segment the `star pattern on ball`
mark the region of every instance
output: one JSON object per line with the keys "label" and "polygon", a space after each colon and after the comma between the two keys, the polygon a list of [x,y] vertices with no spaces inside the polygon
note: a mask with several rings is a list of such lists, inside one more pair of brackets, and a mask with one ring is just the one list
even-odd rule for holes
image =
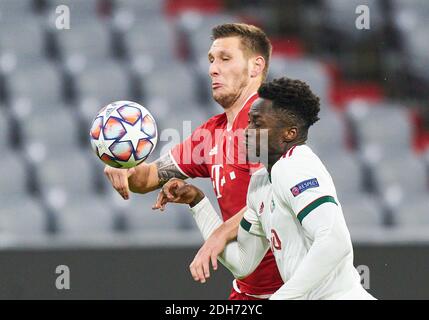
{"label": "star pattern on ball", "polygon": [[104,133],[102,132],[100,132],[100,136],[98,140],[98,141],[95,142],[98,152],[100,158],[101,157],[105,154],[113,158],[114,158],[114,156],[110,149],[110,146],[117,141],[115,140],[117,139],[105,139],[104,137]]}
{"label": "star pattern on ball", "polygon": [[104,109],[102,113],[99,114],[103,117],[103,127],[111,116],[112,117],[121,118],[120,114],[116,111],[118,110],[112,107],[106,107],[108,108]]}
{"label": "star pattern on ball", "polygon": [[147,134],[142,131],[142,120],[140,117],[140,119],[136,121],[134,125],[132,125],[124,121],[122,123],[124,127],[126,132],[125,134],[119,141],[123,142],[124,141],[130,141],[133,147],[133,151],[137,150],[138,145],[140,140],[143,139],[150,138]]}

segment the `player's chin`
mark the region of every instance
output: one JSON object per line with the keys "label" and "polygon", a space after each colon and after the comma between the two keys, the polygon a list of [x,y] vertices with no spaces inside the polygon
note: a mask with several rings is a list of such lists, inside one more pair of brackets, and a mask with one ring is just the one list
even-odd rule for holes
{"label": "player's chin", "polygon": [[215,101],[221,101],[225,99],[228,96],[223,87],[219,87],[215,88],[212,88],[212,95]]}
{"label": "player's chin", "polygon": [[212,96],[214,100],[218,102],[219,99],[220,101],[221,95],[220,93],[215,90],[217,89],[212,89]]}

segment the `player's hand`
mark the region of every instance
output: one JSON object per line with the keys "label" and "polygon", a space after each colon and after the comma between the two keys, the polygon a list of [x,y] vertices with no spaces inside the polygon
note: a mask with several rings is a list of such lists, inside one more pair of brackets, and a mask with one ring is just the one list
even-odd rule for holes
{"label": "player's hand", "polygon": [[211,236],[207,239],[196,255],[189,267],[191,273],[194,280],[202,283],[206,283],[206,279],[210,277],[210,261],[215,272],[218,267],[217,261],[217,257],[222,253],[227,243],[227,238],[222,235],[218,230],[215,230]]}
{"label": "player's hand", "polygon": [[204,196],[201,190],[194,186],[190,184],[188,184],[183,180],[176,178],[172,178],[162,187],[158,195],[156,202],[152,208],[155,209],[165,210],[165,207],[168,202],[189,204],[192,206],[198,203]]}
{"label": "player's hand", "polygon": [[123,169],[114,168],[106,165],[104,171],[105,174],[109,180],[113,187],[123,198],[123,199],[128,200],[130,191],[129,189],[128,178],[134,174],[136,170],[135,168]]}

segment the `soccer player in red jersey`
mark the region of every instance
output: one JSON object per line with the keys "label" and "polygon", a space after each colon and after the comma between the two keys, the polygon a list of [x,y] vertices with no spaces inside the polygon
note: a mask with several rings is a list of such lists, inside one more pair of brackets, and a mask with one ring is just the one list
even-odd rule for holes
{"label": "soccer player in red jersey", "polygon": [[[211,178],[221,211],[224,222],[206,241],[191,264],[203,264],[206,278],[210,276],[209,261],[215,271],[217,267],[217,257],[223,250],[227,242],[236,238],[239,224],[242,218],[246,204],[247,191],[253,166],[246,161],[246,151],[244,145],[244,132],[248,123],[248,113],[252,104],[257,98],[257,91],[266,77],[271,51],[270,41],[262,30],[254,26],[245,24],[222,24],[212,29],[213,43],[208,53],[210,78],[212,83],[212,94],[215,101],[222,106],[225,112],[211,118],[195,130],[186,140],[152,163],[144,163],[132,169],[117,169],[106,166],[105,173],[113,186],[125,200],[129,198],[129,192],[146,193],[162,187],[169,179],[174,177],[182,179],[200,177]],[[273,256],[270,250],[254,272],[244,279],[235,279],[229,299],[238,300],[266,299],[283,284]]]}

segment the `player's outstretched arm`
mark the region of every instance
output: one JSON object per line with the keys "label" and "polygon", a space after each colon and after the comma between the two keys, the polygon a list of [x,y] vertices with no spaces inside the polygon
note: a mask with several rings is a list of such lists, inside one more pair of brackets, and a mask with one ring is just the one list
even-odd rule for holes
{"label": "player's outstretched arm", "polygon": [[313,242],[307,254],[304,258],[291,278],[276,292],[272,295],[270,299],[301,299],[327,277],[346,256],[352,252],[352,245],[349,233],[346,225],[344,221],[340,207],[333,203],[324,203],[315,209],[303,219],[302,226]]}
{"label": "player's outstretched arm", "polygon": [[[210,277],[209,265],[210,261],[216,271],[217,267],[216,258],[231,271],[236,278],[242,278],[253,272],[259,264],[265,255],[269,247],[269,243],[265,237],[257,236],[246,231],[240,227],[238,231],[237,241],[233,241],[222,247],[222,251],[218,255],[210,256],[206,259],[194,259],[190,266],[190,270],[194,279],[203,283]],[[179,179],[171,179],[162,189],[159,193],[157,200],[153,208],[163,210],[168,202],[181,203],[186,203],[190,205],[193,216],[202,235],[205,240],[210,239],[219,227],[224,224],[219,216],[204,193],[196,187]]]}
{"label": "player's outstretched arm", "polygon": [[208,238],[206,238],[204,243],[195,256],[190,266],[196,268],[199,266],[203,266],[206,277],[210,276],[209,264],[212,263],[213,270],[217,270],[217,260],[219,256],[224,250],[228,242],[232,241],[237,239],[237,235],[239,230],[240,221],[242,220],[246,208],[244,208],[228,220],[219,225],[211,234]]}
{"label": "player's outstretched arm", "polygon": [[[191,274],[200,276],[194,277],[197,281],[205,282],[205,278],[210,278],[210,263],[212,264],[213,270],[217,270],[217,264],[218,258],[225,265],[225,260],[220,255],[223,253],[228,242],[237,239],[237,235],[239,231],[239,226],[242,219],[247,208],[244,208],[231,218],[223,223],[216,214],[216,225],[210,225],[210,232],[202,231],[205,241],[203,245],[196,254],[190,266]],[[187,203],[194,206],[191,202],[198,203],[204,198],[204,194],[197,188],[180,179],[173,178],[165,184],[158,194],[157,201],[153,207],[155,209],[165,210],[165,207],[168,202],[181,203]],[[247,270],[242,270],[238,267],[231,271],[238,277],[242,277],[247,274]],[[233,268],[238,264],[232,263],[229,268]],[[249,263],[245,263],[244,266],[253,266]],[[220,223],[217,223],[219,219]],[[201,225],[198,225],[201,229]]]}
{"label": "player's outstretched arm", "polygon": [[[217,257],[222,264],[231,271],[235,278],[243,278],[252,273],[263,259],[269,247],[269,241],[264,237],[252,234],[240,227],[238,229],[237,240],[229,242],[221,253]],[[219,228],[223,223],[208,199],[205,198],[196,205],[191,208],[195,220],[205,240],[209,239],[215,230]],[[209,269],[209,259],[194,259],[190,266],[190,270],[194,279],[203,283],[210,276]]]}
{"label": "player's outstretched arm", "polygon": [[170,154],[167,153],[155,161],[149,164],[143,163],[131,169],[119,169],[107,166],[105,167],[104,172],[115,190],[125,199],[129,199],[129,195],[130,191],[136,193],[146,193],[159,188],[165,184],[169,179],[174,177],[184,179],[188,178],[182,174],[172,159]]}

